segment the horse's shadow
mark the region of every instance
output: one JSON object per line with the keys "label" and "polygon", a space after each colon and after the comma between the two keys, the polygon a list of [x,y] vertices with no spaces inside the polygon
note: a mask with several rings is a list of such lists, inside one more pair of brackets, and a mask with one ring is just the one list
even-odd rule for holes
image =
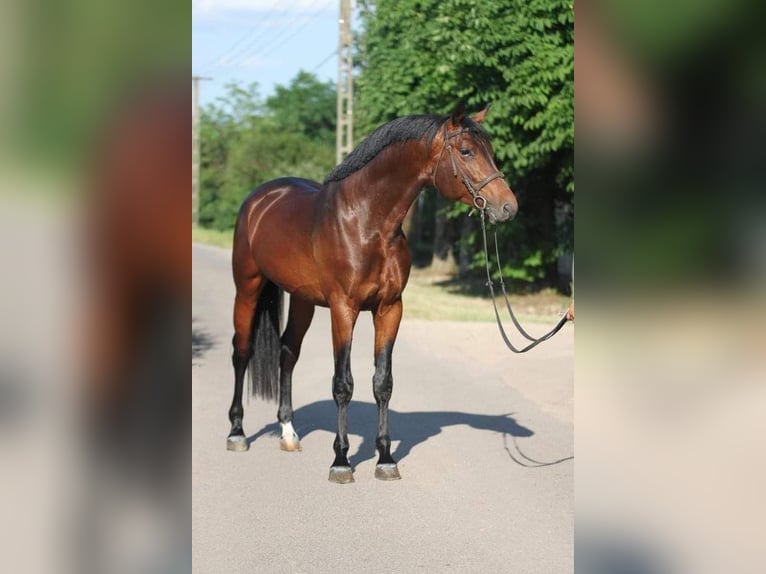
{"label": "horse's shadow", "polygon": [[[405,458],[414,447],[437,435],[447,426],[466,425],[474,429],[490,431],[515,437],[528,437],[534,434],[531,430],[518,424],[509,414],[497,415],[476,414],[452,411],[436,411],[400,412],[389,409],[389,421],[393,434],[392,439],[400,441],[392,455],[398,460]],[[364,402],[352,402],[349,407],[349,427],[353,434],[361,434],[362,442],[357,452],[350,457],[350,463],[354,466],[375,456],[375,438],[377,430],[378,409],[375,404]],[[337,408],[332,400],[321,400],[299,408],[294,413],[294,425],[299,436],[304,437],[317,430],[324,430],[334,434],[336,430],[337,420]],[[261,437],[270,434],[279,434],[280,428],[279,423],[272,423],[262,428],[248,438],[249,444]]]}

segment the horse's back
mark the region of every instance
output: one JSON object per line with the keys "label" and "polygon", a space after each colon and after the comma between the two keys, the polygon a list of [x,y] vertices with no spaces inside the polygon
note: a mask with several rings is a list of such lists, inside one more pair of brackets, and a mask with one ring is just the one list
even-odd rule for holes
{"label": "horse's back", "polygon": [[243,207],[253,200],[273,192],[282,190],[283,193],[298,194],[306,194],[313,195],[319,192],[323,188],[319,182],[303,178],[295,177],[281,177],[266,182],[253,189],[243,202]]}
{"label": "horse's back", "polygon": [[285,225],[283,221],[277,221],[279,214],[287,215],[286,219],[295,221],[299,224],[310,228],[317,196],[322,187],[320,183],[315,181],[296,177],[280,177],[266,182],[253,189],[243,201],[238,217],[237,226],[244,224],[252,230],[257,230],[267,212],[270,216],[263,221],[263,226],[270,227]]}

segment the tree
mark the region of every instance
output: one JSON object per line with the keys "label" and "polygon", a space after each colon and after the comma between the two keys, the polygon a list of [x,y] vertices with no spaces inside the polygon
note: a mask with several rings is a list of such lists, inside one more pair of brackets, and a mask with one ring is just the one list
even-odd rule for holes
{"label": "tree", "polygon": [[227,85],[227,94],[214,103],[203,107],[201,118],[201,173],[200,222],[202,226],[225,230],[233,227],[242,200],[257,185],[281,176],[297,176],[321,181],[334,164],[334,133],[335,95],[331,85],[321,83],[311,74],[300,72],[287,87],[276,86],[275,95],[263,101],[255,83],[245,87],[235,83]]}
{"label": "tree", "polygon": [[312,140],[327,143],[334,144],[335,138],[336,104],[336,93],[335,86],[330,82],[321,83],[312,73],[301,70],[291,81],[288,87],[277,85],[274,95],[267,98],[265,106],[270,117],[284,130],[305,135]]}
{"label": "tree", "polygon": [[[573,170],[574,124],[573,85],[573,4],[560,0],[486,0],[480,3],[464,0],[404,0],[395,3],[364,0],[360,8],[364,30],[358,41],[359,65],[357,120],[363,132],[400,115],[450,110],[461,98],[477,110],[490,102],[493,108],[485,123],[494,138],[494,150],[498,163],[519,198],[521,210],[517,221],[499,228],[505,251],[511,262],[505,271],[521,281],[553,281],[557,255],[573,246],[571,217],[557,224],[555,213],[573,202],[574,181]],[[477,247],[475,231],[462,239]],[[465,206],[450,208],[451,215],[465,213]]]}
{"label": "tree", "polygon": [[255,82],[245,88],[235,83],[231,83],[226,86],[227,91],[225,96],[201,109],[200,132],[200,226],[221,229],[231,228],[240,203],[245,194],[232,183],[227,173],[231,154],[241,145],[242,135],[255,129],[262,109],[262,104]]}

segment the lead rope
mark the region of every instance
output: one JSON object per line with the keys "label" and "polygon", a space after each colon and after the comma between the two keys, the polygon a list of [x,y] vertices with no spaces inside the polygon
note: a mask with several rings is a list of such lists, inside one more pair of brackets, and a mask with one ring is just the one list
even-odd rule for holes
{"label": "lead rope", "polygon": [[[515,353],[525,353],[543,342],[549,339],[559,331],[567,321],[567,316],[566,311],[554,328],[546,334],[538,338],[531,337],[521,326],[517,320],[511,308],[502,277],[502,272],[500,281],[506,305],[512,320],[514,324],[522,335],[528,340],[533,342],[522,348],[518,349],[510,342],[504,329],[501,321],[495,299],[494,287],[490,271],[484,208],[479,210],[482,230],[482,235],[485,258],[485,264],[487,276],[487,284],[489,288],[493,305],[494,312],[500,333],[505,343],[510,350]],[[498,268],[501,269],[497,247],[497,236],[495,230],[495,246]]]}

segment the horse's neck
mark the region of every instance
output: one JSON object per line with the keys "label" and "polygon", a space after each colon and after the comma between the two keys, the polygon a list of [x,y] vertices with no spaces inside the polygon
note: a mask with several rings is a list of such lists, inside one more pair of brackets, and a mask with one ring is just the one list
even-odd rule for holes
{"label": "horse's neck", "polygon": [[341,190],[350,205],[354,205],[359,213],[363,212],[367,216],[360,218],[360,224],[368,231],[375,231],[387,236],[398,233],[407,212],[419,193],[427,183],[428,179],[425,171],[426,153],[421,142],[411,141],[391,146],[382,152],[363,169],[346,179],[341,186]]}

